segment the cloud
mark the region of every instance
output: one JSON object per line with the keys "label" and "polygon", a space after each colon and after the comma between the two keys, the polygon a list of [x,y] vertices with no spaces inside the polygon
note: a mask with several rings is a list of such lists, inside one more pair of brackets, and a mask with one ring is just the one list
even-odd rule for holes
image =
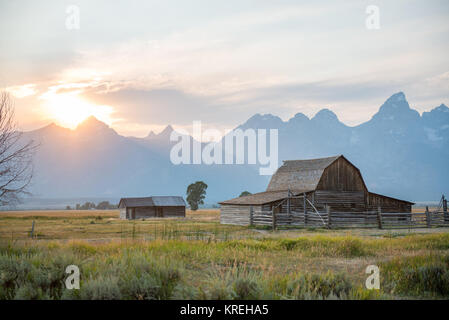
{"label": "cloud", "polygon": [[9,92],[15,97],[20,99],[23,98],[34,95],[38,93],[38,91],[35,84],[25,84],[23,85],[13,86],[5,88],[5,90]]}
{"label": "cloud", "polygon": [[90,88],[82,94],[88,99],[98,104],[112,105],[115,109],[113,116],[121,120],[116,123],[124,129],[125,124],[137,124],[143,129],[146,123],[148,128],[163,124],[173,124],[179,126],[187,126],[198,120],[221,129],[235,127],[255,113],[273,113],[287,120],[299,111],[310,116],[326,106],[332,109],[337,113],[342,121],[353,124],[367,120],[375,113],[382,102],[392,94],[401,89],[400,85],[369,83],[363,83],[323,81],[312,83],[293,83],[282,85],[253,88],[236,92],[217,95],[196,95],[184,92],[178,89],[147,89],[125,88],[110,92],[105,91],[99,92],[94,88]]}
{"label": "cloud", "polygon": [[[95,1],[78,1],[81,9],[81,30],[72,33],[65,29],[65,4],[33,3],[25,13],[22,2],[5,4],[0,13],[0,47],[7,48],[0,52],[0,67],[11,78],[0,77],[0,85],[14,87],[26,79],[40,95],[50,92],[60,94],[78,93],[94,104],[112,106],[111,121],[122,132],[143,135],[151,128],[158,128],[168,123],[178,126],[187,126],[194,120],[200,120],[214,126],[233,127],[256,113],[272,113],[287,119],[299,111],[311,116],[325,106],[336,112],[341,120],[352,125],[368,120],[387,97],[398,91],[404,91],[420,111],[439,100],[448,98],[447,73],[440,70],[449,70],[446,54],[449,48],[447,41],[449,26],[446,18],[449,7],[446,2],[437,1],[430,5],[415,1],[378,1],[381,15],[381,29],[369,32],[365,27],[365,2],[356,1],[340,2],[325,1],[318,3],[287,1],[280,3],[259,1],[255,2],[230,1],[213,3],[197,1],[170,3],[135,2],[132,6],[123,2]],[[31,97],[24,108],[40,108],[38,100],[32,106]]]}
{"label": "cloud", "polygon": [[427,86],[445,90],[449,90],[449,71],[446,71],[446,72],[438,74],[429,78],[425,79]]}

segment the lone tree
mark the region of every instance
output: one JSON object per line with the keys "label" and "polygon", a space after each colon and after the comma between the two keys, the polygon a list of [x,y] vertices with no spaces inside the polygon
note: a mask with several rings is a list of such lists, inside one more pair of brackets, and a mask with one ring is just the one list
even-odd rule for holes
{"label": "lone tree", "polygon": [[0,95],[0,206],[13,204],[19,202],[20,197],[24,195],[29,195],[27,188],[32,180],[33,174],[32,159],[36,146],[32,140],[27,142],[22,139],[22,133],[18,131],[14,118],[14,112],[13,103],[9,94],[3,91]]}
{"label": "lone tree", "polygon": [[241,197],[250,195],[253,194],[247,191],[244,191],[238,196]]}
{"label": "lone tree", "polygon": [[109,201],[102,201],[97,204],[96,209],[106,210],[109,209],[114,209],[118,207],[119,206],[109,203]]}
{"label": "lone tree", "polygon": [[80,210],[85,210],[96,209],[96,207],[95,203],[91,202],[87,201],[89,202],[86,202],[82,205],[78,207],[76,208]]}
{"label": "lone tree", "polygon": [[199,205],[204,204],[205,194],[206,196],[206,190],[208,186],[202,181],[197,181],[197,182],[190,184],[187,188],[187,201],[192,211],[193,210],[197,210]]}

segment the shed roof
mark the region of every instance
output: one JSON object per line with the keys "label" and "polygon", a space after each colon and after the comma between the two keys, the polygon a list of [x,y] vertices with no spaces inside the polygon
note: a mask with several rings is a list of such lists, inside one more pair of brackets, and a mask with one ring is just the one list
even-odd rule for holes
{"label": "shed roof", "polygon": [[179,196],[151,196],[153,197],[148,197],[126,198],[122,198],[119,203],[119,208],[130,207],[142,207],[165,206],[186,206],[183,198]]}
{"label": "shed roof", "polygon": [[[218,204],[233,205],[261,205],[269,203],[283,199],[288,197],[288,191],[268,191],[257,193],[251,195],[239,197],[221,202]],[[296,190],[292,191],[293,195],[297,195],[304,192],[308,192],[313,190],[304,190],[302,191]]]}
{"label": "shed roof", "polygon": [[330,157],[306,160],[290,160],[284,161],[283,165],[278,169],[272,177],[266,191],[295,190],[315,190],[325,169],[342,155]]}
{"label": "shed roof", "polygon": [[186,205],[184,200],[182,197],[178,196],[155,196],[151,197],[155,206],[184,206]]}
{"label": "shed roof", "polygon": [[367,192],[371,195],[378,196],[376,197],[381,197],[394,200],[397,201],[403,202],[409,204],[413,205],[416,203],[406,200],[404,200],[392,197],[379,194],[372,192]]}

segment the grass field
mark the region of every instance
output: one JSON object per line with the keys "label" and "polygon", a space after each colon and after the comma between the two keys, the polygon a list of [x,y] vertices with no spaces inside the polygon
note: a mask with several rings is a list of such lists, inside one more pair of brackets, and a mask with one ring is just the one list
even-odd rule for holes
{"label": "grass field", "polygon": [[[0,212],[0,299],[257,299],[419,299],[423,298],[444,299],[449,297],[449,228],[387,230],[367,229],[341,230],[311,229],[279,230],[274,232],[267,229],[220,225],[218,210],[188,211],[185,219],[151,219],[131,221],[119,220],[117,210],[102,211],[98,210],[80,211],[57,211]],[[81,290],[68,290],[64,288],[65,267],[72,264],[79,266],[81,273]],[[380,290],[366,290],[365,285],[367,265],[379,265],[381,286]],[[34,238],[30,238],[30,230],[34,220]]]}

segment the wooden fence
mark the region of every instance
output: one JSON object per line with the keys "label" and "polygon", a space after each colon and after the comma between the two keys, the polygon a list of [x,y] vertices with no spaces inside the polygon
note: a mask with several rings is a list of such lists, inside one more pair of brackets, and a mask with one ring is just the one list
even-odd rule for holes
{"label": "wooden fence", "polygon": [[317,212],[313,211],[299,212],[291,211],[290,213],[276,212],[274,209],[270,211],[250,210],[250,224],[256,226],[269,226],[275,229],[279,227],[310,227],[339,228],[376,228],[383,229],[414,228],[449,227],[449,216],[447,208],[436,211],[430,211],[427,207],[425,212],[419,213],[403,213],[399,212],[395,213],[386,212],[382,212],[380,207],[377,211],[354,212],[340,212],[334,211],[327,205],[324,212]]}
{"label": "wooden fence", "polygon": [[269,226],[273,227],[274,230],[279,226],[314,226],[318,227],[327,225],[327,217],[326,213],[320,213],[320,217],[316,214],[310,213],[297,212],[293,211],[290,214],[286,213],[273,213],[273,211],[252,211],[250,219],[252,225]]}

